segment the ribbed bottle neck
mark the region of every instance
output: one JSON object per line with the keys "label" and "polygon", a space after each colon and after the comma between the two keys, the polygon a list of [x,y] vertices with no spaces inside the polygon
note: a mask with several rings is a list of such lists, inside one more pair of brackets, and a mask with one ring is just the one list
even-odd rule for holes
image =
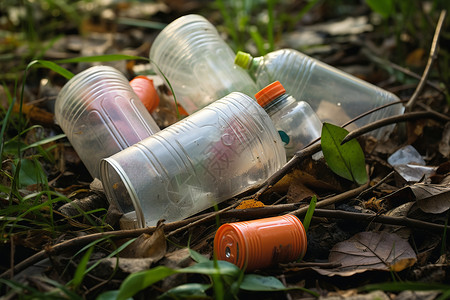
{"label": "ribbed bottle neck", "polygon": [[289,94],[286,93],[279,96],[263,107],[264,110],[271,116],[276,112],[280,110],[290,104],[294,101],[292,97],[291,98]]}
{"label": "ribbed bottle neck", "polygon": [[261,56],[259,57],[252,57],[248,65],[248,69],[252,79],[256,80],[256,76],[258,71],[262,64],[264,59],[265,58]]}

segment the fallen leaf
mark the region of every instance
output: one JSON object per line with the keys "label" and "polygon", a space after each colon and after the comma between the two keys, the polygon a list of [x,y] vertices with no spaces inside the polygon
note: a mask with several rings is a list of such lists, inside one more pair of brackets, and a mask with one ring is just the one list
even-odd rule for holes
{"label": "fallen leaf", "polygon": [[322,128],[321,141],[322,151],[325,159],[330,169],[338,175],[344,178],[357,183],[361,185],[367,182],[368,178],[365,165],[365,157],[361,147],[357,140],[353,139],[342,145],[342,141],[349,132],[345,129],[328,123],[324,123]]}
{"label": "fallen leaf", "polygon": [[340,263],[342,266],[332,269],[326,269],[312,268],[322,275],[332,276],[336,275],[343,276],[349,276],[371,270],[394,271],[400,271],[415,264],[417,259],[414,251],[407,241],[392,233],[380,232],[361,232],[346,240],[335,245],[330,252],[329,259],[329,263]]}
{"label": "fallen leaf", "polygon": [[446,211],[450,208],[450,185],[420,184],[419,183],[410,187],[415,196],[417,200],[418,207],[423,211],[427,213],[437,214],[442,213]]}
{"label": "fallen leaf", "polygon": [[420,48],[413,50],[412,52],[408,54],[406,60],[406,64],[409,66],[416,67],[420,67],[422,66],[424,61],[423,59],[425,54],[425,50]]}
{"label": "fallen leaf", "polygon": [[131,244],[126,248],[126,253],[122,253],[124,257],[139,258],[151,258],[156,262],[165,256],[167,247],[164,231],[164,226],[163,224],[158,227],[152,235],[146,234],[142,234]]}

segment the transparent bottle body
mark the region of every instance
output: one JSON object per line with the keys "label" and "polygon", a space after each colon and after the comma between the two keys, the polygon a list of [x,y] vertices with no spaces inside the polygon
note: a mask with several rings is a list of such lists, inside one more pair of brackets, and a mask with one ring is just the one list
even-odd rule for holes
{"label": "transparent bottle body", "polygon": [[258,91],[255,84],[247,72],[235,66],[234,59],[235,54],[220,36],[214,26],[202,16],[196,15],[187,15],[177,19],[165,27],[154,40],[150,50],[150,58],[154,66],[155,71],[162,77],[167,79],[174,91],[176,98],[186,111],[190,114],[204,107],[212,102],[225,96],[232,92],[241,92],[252,96]]}
{"label": "transparent bottle body", "polygon": [[162,218],[169,222],[183,219],[243,192],[259,185],[283,165],[286,161],[285,152],[279,136],[269,116],[253,99],[243,93],[232,93],[142,141],[102,161],[101,168],[101,176],[108,199],[130,218],[135,217],[138,227],[155,225]]}
{"label": "transparent bottle body", "polygon": [[[292,49],[282,49],[270,53],[262,57],[253,59],[249,72],[260,89],[278,79],[285,88],[287,93],[299,101],[305,101],[310,105],[322,121],[338,125],[342,125],[348,121],[379,106],[399,100],[397,96],[376,86]],[[401,104],[395,104],[364,117],[355,122],[353,126],[345,127],[349,129],[353,129],[382,118],[403,113],[404,109]],[[381,138],[391,130],[392,126],[382,128],[373,133],[376,137]]]}
{"label": "transparent bottle body", "polygon": [[316,114],[312,109],[309,104],[304,101],[298,101],[288,94],[283,94],[275,99],[264,107],[264,108],[271,118],[275,127],[279,133],[285,148],[287,160],[292,158],[296,152],[302,149],[321,136],[322,123]]}
{"label": "transparent bottle body", "polygon": [[120,71],[108,66],[94,66],[76,75],[63,86],[55,102],[55,115],[56,121],[62,129],[90,173],[95,178],[100,178],[99,166],[101,159],[112,155],[159,131],[160,129],[132,89],[128,81]]}

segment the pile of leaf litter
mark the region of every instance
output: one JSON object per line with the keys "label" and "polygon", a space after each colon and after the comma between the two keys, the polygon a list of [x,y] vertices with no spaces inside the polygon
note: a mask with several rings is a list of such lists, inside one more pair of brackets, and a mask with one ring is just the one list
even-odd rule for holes
{"label": "pile of leaf litter", "polygon": [[[23,91],[15,93],[25,101],[21,104],[5,101],[14,97],[13,88],[3,87],[2,104],[9,126],[2,126],[2,167],[0,199],[2,235],[1,292],[8,298],[126,299],[133,296],[139,299],[165,298],[170,299],[190,298],[333,299],[357,297],[361,299],[444,299],[450,297],[450,263],[447,228],[450,204],[450,133],[448,91],[441,83],[445,76],[434,68],[426,75],[427,62],[437,66],[436,57],[449,57],[433,43],[419,59],[416,51],[408,52],[408,61],[424,74],[418,75],[391,63],[378,54],[390,46],[375,47],[376,34],[368,19],[351,17],[341,20],[314,24],[283,35],[276,47],[299,47],[298,40],[309,41],[312,37],[330,45],[328,49],[310,47],[310,54],[394,92],[402,98],[407,108],[404,115],[390,120],[396,127],[387,141],[378,141],[370,135],[370,131],[387,124],[371,124],[350,134],[354,139],[342,144],[348,132],[331,124],[325,124],[321,142],[302,150],[262,186],[187,219],[171,223],[160,222],[156,227],[133,229],[121,219],[120,213],[110,208],[100,182],[91,177],[68,141],[61,136],[62,130],[53,122],[52,103],[65,81],[50,64],[50,70],[29,68]],[[307,224],[308,249],[304,259],[247,274],[230,264],[214,260],[212,246],[216,230],[223,223],[270,217],[287,213],[294,214]],[[46,51],[45,61],[95,55],[101,63],[115,66],[130,79],[149,70],[148,63],[113,55],[147,56],[150,45],[159,30],[114,24],[104,12],[98,20],[83,23],[84,36],[66,34]],[[162,129],[177,121],[177,114],[164,108],[174,98],[161,80],[157,85],[162,105],[153,116]],[[94,64],[89,60],[80,59],[59,65],[75,74]],[[161,9],[156,15],[166,23],[187,12],[171,1],[172,15]],[[363,160],[346,155],[356,147],[363,155]],[[416,77],[412,83],[399,83],[402,76]],[[114,7],[113,14],[129,11],[131,7]],[[197,1],[189,1],[195,10],[199,8]],[[337,155],[339,159],[327,159],[328,153]],[[435,24],[435,36],[440,37],[439,26]],[[347,160],[352,160],[351,168],[345,168]],[[322,15],[318,9],[310,18]],[[130,22],[131,18],[121,18],[121,22]],[[24,119],[17,114],[22,109]]]}

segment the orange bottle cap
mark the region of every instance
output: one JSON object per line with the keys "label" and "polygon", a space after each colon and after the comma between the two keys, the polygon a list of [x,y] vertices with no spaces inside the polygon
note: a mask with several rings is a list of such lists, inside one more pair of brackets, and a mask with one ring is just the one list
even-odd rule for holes
{"label": "orange bottle cap", "polygon": [[276,81],[268,85],[255,94],[255,97],[259,105],[262,107],[266,106],[269,103],[275,99],[279,96],[285,93],[286,91],[282,85],[279,81]]}
{"label": "orange bottle cap", "polygon": [[305,229],[299,219],[293,215],[286,215],[249,221],[224,224],[220,227],[216,233],[214,241],[214,250],[219,260],[224,260],[230,262],[247,271],[269,267],[279,263],[288,262],[293,261],[304,256],[306,252],[307,242]]}
{"label": "orange bottle cap", "polygon": [[158,107],[160,100],[159,96],[155,88],[152,80],[146,76],[141,75],[134,78],[130,81],[130,84],[136,94],[149,112],[151,113]]}

